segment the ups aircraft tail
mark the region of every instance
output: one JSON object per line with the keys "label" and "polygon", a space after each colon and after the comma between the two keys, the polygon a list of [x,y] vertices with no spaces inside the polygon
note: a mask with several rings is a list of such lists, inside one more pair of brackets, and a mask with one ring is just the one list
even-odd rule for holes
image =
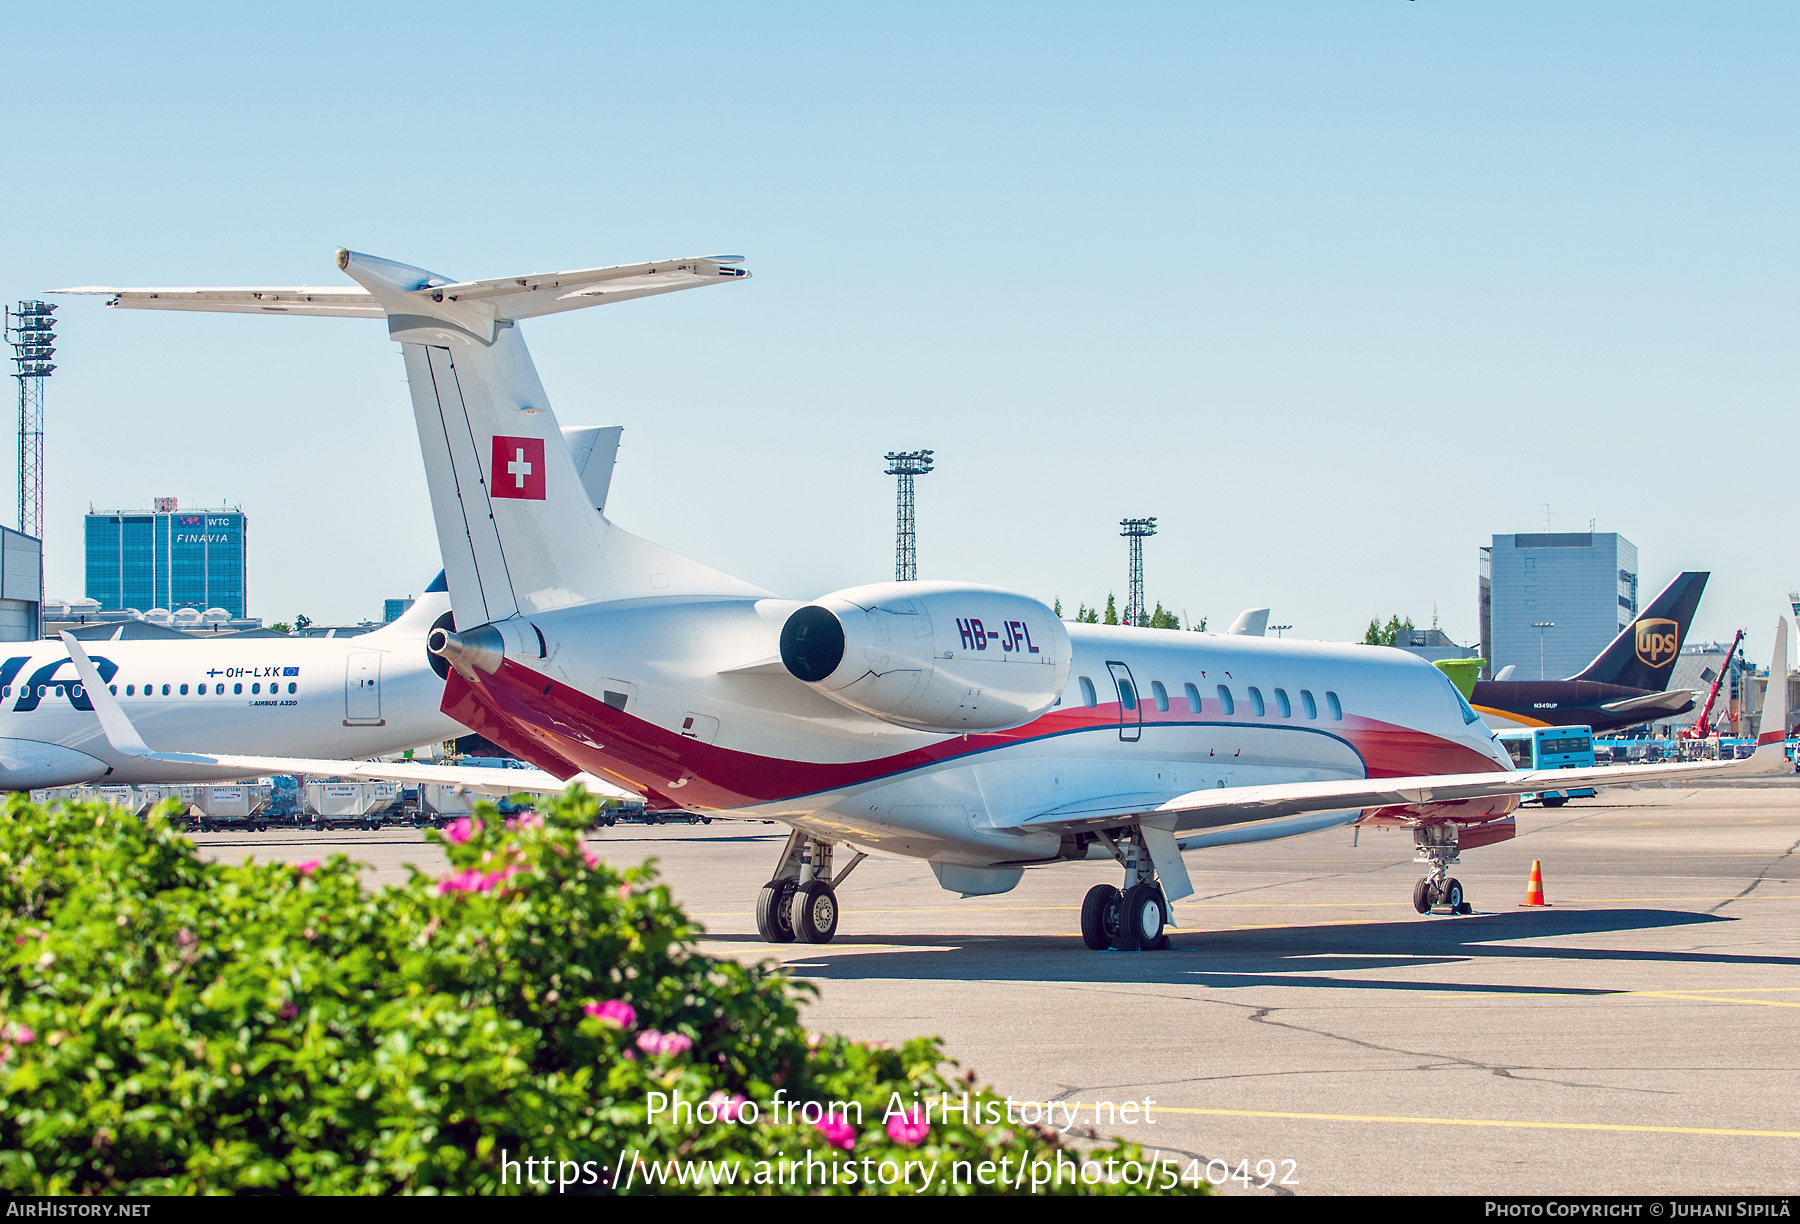
{"label": "ups aircraft tail", "polygon": [[1584,670],[1569,679],[1657,691],[1665,691],[1709,576],[1708,572],[1681,572]]}
{"label": "ups aircraft tail", "polygon": [[[120,289],[89,287],[59,292],[107,294],[112,306],[233,312],[383,317],[403,353],[451,599],[459,624],[473,626],[570,605],[638,598],[706,595],[759,597],[767,592],[625,532],[603,517],[604,489],[582,479],[596,440],[568,437],[558,424],[518,328],[523,318],[744,279],[739,256],[720,256],[461,283],[401,264],[340,249],[337,266],[358,283],[356,288]],[[579,464],[569,444],[586,445]]]}

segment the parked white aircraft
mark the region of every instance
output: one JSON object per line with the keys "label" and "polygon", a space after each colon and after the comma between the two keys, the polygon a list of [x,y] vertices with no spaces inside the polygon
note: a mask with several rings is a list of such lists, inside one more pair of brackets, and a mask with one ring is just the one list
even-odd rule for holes
{"label": "parked white aircraft", "polygon": [[[1428,873],[1413,889],[1416,906],[1467,911],[1460,884],[1447,873],[1461,850],[1511,837],[1518,794],[1556,786],[1672,781],[1706,774],[1784,771],[1785,688],[1772,685],[1762,745],[1748,762],[1519,773],[1445,675],[1408,653],[1380,648],[1063,623],[1035,598],[989,586],[946,582],[882,583],[843,590],[809,603],[787,600],[624,532],[592,509],[521,338],[517,321],[540,314],[743,278],[734,256],[467,282],[340,250],[337,261],[360,289],[108,290],[113,306],[384,316],[403,353],[459,631],[433,634],[433,648],[452,665],[443,707],[459,721],[562,779],[587,772],[618,781],[658,806],[729,810],[783,821],[794,829],[756,908],[764,938],[829,941],[838,924],[835,888],[869,851],[928,859],[943,886],[966,896],[1007,892],[1027,867],[1097,857],[1122,863],[1125,889],[1095,885],[1082,906],[1081,930],[1090,947],[1161,947],[1171,902],[1193,892],[1180,850],[1296,834],[1348,823],[1410,828]],[[165,761],[136,742],[124,706],[98,695],[113,740]],[[1776,665],[1786,668],[1786,620],[1777,628]],[[839,845],[857,856],[834,872]]]}
{"label": "parked white aircraft", "polygon": [[[441,575],[401,618],[377,631],[349,638],[236,638],[89,642],[97,674],[128,707],[138,726],[163,748],[223,747],[248,755],[300,751],[319,756],[363,756],[394,752],[467,733],[440,709],[444,681],[424,644],[435,623],[449,624],[450,598]],[[0,790],[29,790],[105,780],[110,784],[207,782],[244,778],[264,771],[142,761],[111,748],[93,711],[90,689],[75,675],[67,649],[52,640],[0,646]]]}

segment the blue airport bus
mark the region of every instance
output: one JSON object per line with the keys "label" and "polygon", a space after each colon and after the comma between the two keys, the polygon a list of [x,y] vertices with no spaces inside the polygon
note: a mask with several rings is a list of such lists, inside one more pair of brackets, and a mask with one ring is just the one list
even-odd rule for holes
{"label": "blue airport bus", "polygon": [[[1537,770],[1591,768],[1596,765],[1591,729],[1586,726],[1563,726],[1499,732],[1498,738],[1508,752],[1517,770]],[[1560,807],[1571,798],[1593,797],[1596,793],[1592,788],[1522,794],[1521,802],[1540,802],[1547,807]]]}

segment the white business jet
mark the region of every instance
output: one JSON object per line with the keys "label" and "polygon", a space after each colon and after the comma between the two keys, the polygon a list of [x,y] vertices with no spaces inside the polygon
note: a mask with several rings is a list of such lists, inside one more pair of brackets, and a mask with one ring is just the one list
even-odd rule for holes
{"label": "white business jet", "polygon": [[[358,285],[340,290],[105,290],[112,306],[385,317],[404,358],[458,630],[434,632],[431,648],[452,665],[443,710],[559,779],[598,776],[628,787],[656,806],[729,811],[786,822],[794,830],[757,902],[757,926],[767,940],[829,941],[839,922],[835,887],[871,851],[928,860],[943,887],[967,896],[1007,892],[1028,868],[1098,857],[1123,866],[1123,888],[1097,884],[1082,903],[1081,931],[1090,947],[1163,947],[1170,903],[1192,893],[1181,850],[1294,835],[1340,824],[1409,828],[1428,872],[1413,889],[1419,910],[1467,911],[1461,885],[1448,872],[1461,850],[1513,837],[1518,794],[1545,789],[1551,774],[1519,771],[1444,674],[1411,654],[1386,648],[1064,623],[1035,598],[967,582],[875,583],[800,602],[779,597],[625,532],[591,507],[523,341],[519,321],[541,314],[744,279],[732,256],[465,282],[342,250],[336,262]],[[1684,780],[1707,774],[1787,772],[1785,686],[1772,685],[1757,753],[1741,762],[1556,771],[1556,787]],[[110,736],[140,753],[125,708],[99,693]],[[1786,674],[1786,620],[1776,630],[1775,674]]]}

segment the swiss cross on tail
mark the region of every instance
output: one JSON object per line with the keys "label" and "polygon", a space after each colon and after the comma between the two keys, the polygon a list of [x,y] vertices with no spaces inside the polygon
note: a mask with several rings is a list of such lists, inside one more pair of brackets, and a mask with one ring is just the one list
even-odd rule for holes
{"label": "swiss cross on tail", "polygon": [[543,439],[495,435],[493,439],[492,459],[490,473],[490,492],[493,497],[539,500],[546,500],[545,445]]}

